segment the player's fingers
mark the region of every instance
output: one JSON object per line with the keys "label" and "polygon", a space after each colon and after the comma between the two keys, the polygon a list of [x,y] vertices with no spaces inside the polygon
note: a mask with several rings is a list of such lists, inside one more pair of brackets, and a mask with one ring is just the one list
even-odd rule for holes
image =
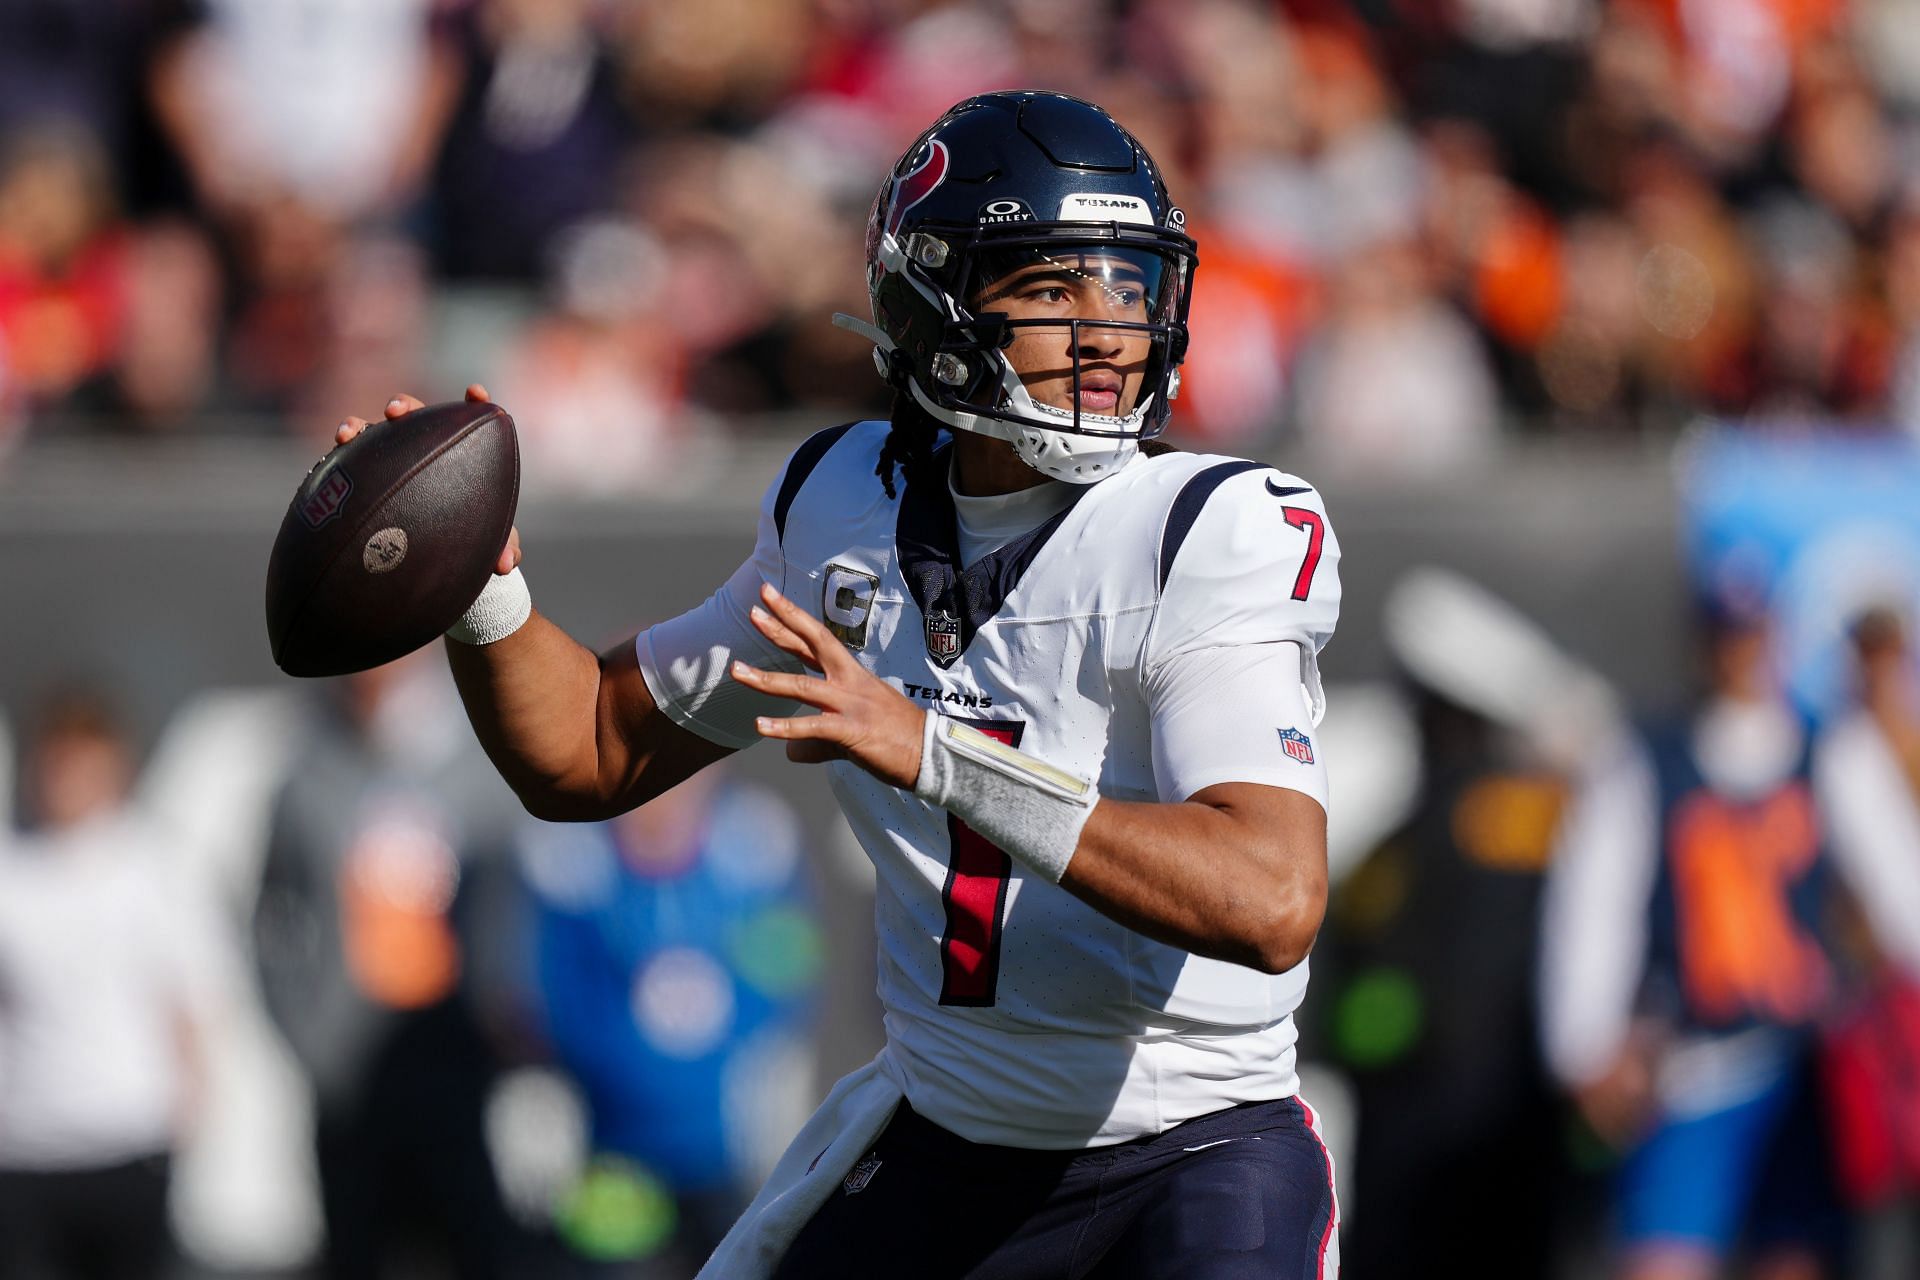
{"label": "player's fingers", "polygon": [[355,438],[365,430],[368,424],[365,420],[356,416],[348,416],[336,429],[336,444],[345,444]]}
{"label": "player's fingers", "polygon": [[761,587],[761,600],[776,617],[811,647],[823,671],[832,675],[850,665],[857,666],[844,646],[825,628],[824,624],[788,599],[769,583]]}
{"label": "player's fingers", "polygon": [[812,647],[802,638],[764,609],[756,605],[750,611],[750,618],[756,628],[771,642],[785,652],[797,658],[814,670],[821,670],[821,664]]}
{"label": "player's fingers", "polygon": [[393,419],[425,407],[423,402],[410,394],[402,393],[395,396],[387,402],[383,412],[388,419]]}
{"label": "player's fingers", "polygon": [[841,717],[830,713],[790,717],[756,717],[755,727],[762,737],[789,740],[823,740],[837,742],[844,731]]}
{"label": "player's fingers", "polygon": [[507,542],[496,561],[495,573],[502,575],[510,573],[522,562],[522,553],[517,525],[510,528]]}
{"label": "player's fingers", "polygon": [[491,403],[490,394],[483,384],[475,383],[469,384],[465,391],[465,398],[468,402],[479,403]]}
{"label": "player's fingers", "polygon": [[736,660],[730,668],[730,674],[737,682],[774,697],[801,701],[822,708],[837,704],[836,692],[825,681],[816,677],[787,673],[765,671]]}
{"label": "player's fingers", "polygon": [[819,740],[792,740],[787,743],[786,754],[790,761],[806,764],[817,764],[848,759],[848,752],[840,744]]}

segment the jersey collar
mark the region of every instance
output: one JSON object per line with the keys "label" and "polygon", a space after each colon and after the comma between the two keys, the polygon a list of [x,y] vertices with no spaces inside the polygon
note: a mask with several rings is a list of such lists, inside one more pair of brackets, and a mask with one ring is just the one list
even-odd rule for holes
{"label": "jersey collar", "polygon": [[910,475],[900,498],[896,530],[896,548],[905,582],[924,619],[927,656],[936,667],[947,669],[964,654],[976,632],[996,615],[1031,563],[1090,486],[1078,487],[1073,502],[1035,527],[962,569],[954,504],[947,480],[951,457],[950,441],[936,451],[920,482]]}

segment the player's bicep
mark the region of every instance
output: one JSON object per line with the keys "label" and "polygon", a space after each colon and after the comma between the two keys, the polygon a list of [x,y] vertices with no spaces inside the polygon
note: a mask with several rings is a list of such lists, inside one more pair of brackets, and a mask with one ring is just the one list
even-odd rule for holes
{"label": "player's bicep", "polygon": [[1304,794],[1324,811],[1328,802],[1326,763],[1314,736],[1314,711],[1302,678],[1305,656],[1299,643],[1281,642],[1189,650],[1165,660],[1149,672],[1144,685],[1151,715],[1153,766],[1158,797],[1164,801],[1182,801],[1221,783],[1254,783]]}

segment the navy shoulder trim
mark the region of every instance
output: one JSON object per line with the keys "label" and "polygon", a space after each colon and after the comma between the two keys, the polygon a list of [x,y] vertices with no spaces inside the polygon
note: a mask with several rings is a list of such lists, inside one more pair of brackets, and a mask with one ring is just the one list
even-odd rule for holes
{"label": "navy shoulder trim", "polygon": [[816,433],[798,447],[790,459],[775,500],[773,515],[778,535],[783,544],[785,526],[790,509],[804,483],[826,454],[856,423],[850,422]]}
{"label": "navy shoulder trim", "polygon": [[1243,460],[1215,464],[1200,471],[1186,481],[1170,506],[1163,533],[1159,557],[1158,579],[1159,587],[1163,592],[1170,575],[1175,558],[1213,492],[1227,480],[1246,471],[1265,468],[1267,464]]}

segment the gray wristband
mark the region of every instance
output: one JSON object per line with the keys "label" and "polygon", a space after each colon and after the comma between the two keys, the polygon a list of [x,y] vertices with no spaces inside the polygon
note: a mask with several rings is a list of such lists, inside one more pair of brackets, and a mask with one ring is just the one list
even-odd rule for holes
{"label": "gray wristband", "polygon": [[1054,884],[1060,882],[1099,794],[1092,781],[1060,770],[936,711],[926,712],[920,769],[914,794],[955,814],[989,841]]}
{"label": "gray wristband", "polygon": [[520,570],[517,566],[509,574],[492,576],[478,598],[446,634],[449,639],[471,645],[489,645],[517,631],[529,619],[532,609],[530,591]]}

